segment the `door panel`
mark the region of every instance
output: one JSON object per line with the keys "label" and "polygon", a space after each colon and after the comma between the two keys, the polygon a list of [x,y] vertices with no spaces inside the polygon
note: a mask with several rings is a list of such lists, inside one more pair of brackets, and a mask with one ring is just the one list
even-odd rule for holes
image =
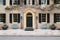
{"label": "door panel", "polygon": [[32,16],[27,16],[26,19],[26,26],[28,27],[32,27]]}

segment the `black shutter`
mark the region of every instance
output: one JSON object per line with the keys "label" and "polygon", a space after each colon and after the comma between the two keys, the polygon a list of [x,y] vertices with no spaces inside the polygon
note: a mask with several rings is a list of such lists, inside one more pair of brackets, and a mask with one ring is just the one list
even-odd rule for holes
{"label": "black shutter", "polygon": [[39,23],[41,23],[41,14],[39,14]]}
{"label": "black shutter", "polygon": [[51,0],[47,0],[47,5],[49,5],[50,1]]}
{"label": "black shutter", "polygon": [[10,5],[12,5],[12,0],[10,0]]}
{"label": "black shutter", "polygon": [[32,0],[32,5],[36,4],[35,3],[35,0]]}
{"label": "black shutter", "polygon": [[47,23],[50,23],[50,15],[51,14],[47,13]]}
{"label": "black shutter", "polygon": [[4,23],[6,23],[6,14],[4,14]]}
{"label": "black shutter", "polygon": [[54,23],[56,23],[56,12],[54,15]]}
{"label": "black shutter", "polygon": [[26,0],[24,0],[24,5],[26,5]]}
{"label": "black shutter", "polygon": [[56,2],[58,1],[54,0],[54,4],[56,4]]}
{"label": "black shutter", "polygon": [[20,23],[20,14],[18,14],[18,23]]}
{"label": "black shutter", "polygon": [[4,23],[6,23],[6,14],[2,14],[2,20],[0,20]]}
{"label": "black shutter", "polygon": [[10,23],[12,23],[12,14],[10,14]]}
{"label": "black shutter", "polygon": [[20,5],[20,0],[18,0],[18,5]]}
{"label": "black shutter", "polygon": [[6,5],[6,0],[3,0],[3,5]]}
{"label": "black shutter", "polygon": [[41,0],[39,0],[39,5],[41,5]]}

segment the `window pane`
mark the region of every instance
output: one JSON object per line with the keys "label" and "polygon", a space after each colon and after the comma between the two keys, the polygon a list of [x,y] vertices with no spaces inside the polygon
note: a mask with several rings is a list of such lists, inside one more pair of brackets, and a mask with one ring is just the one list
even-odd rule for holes
{"label": "window pane", "polygon": [[46,14],[42,14],[42,22],[46,22]]}
{"label": "window pane", "polygon": [[54,23],[59,22],[60,22],[60,14],[54,14]]}
{"label": "window pane", "polygon": [[41,4],[46,4],[46,0],[41,0]]}
{"label": "window pane", "polygon": [[3,0],[0,0],[0,5],[3,5]]}
{"label": "window pane", "polygon": [[60,4],[60,0],[54,0],[54,4]]}
{"label": "window pane", "polygon": [[0,14],[0,22],[6,23],[6,15],[4,14]]}
{"label": "window pane", "polygon": [[18,21],[17,17],[18,19],[18,15],[17,14],[13,14],[13,18],[14,22],[17,22]]}

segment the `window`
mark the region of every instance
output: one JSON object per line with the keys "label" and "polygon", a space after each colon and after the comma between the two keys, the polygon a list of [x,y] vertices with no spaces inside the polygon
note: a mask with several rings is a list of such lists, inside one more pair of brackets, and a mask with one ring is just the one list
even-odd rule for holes
{"label": "window", "polygon": [[60,4],[60,0],[54,0],[54,4]]}
{"label": "window", "polygon": [[42,14],[42,22],[46,22],[46,14]]}
{"label": "window", "polygon": [[6,15],[4,14],[0,14],[0,22],[6,23]]}
{"label": "window", "polygon": [[48,22],[50,22],[50,14],[49,13],[45,14],[43,14],[39,13],[39,23],[44,22],[50,23]]}
{"label": "window", "polygon": [[39,0],[39,5],[42,4],[46,4],[46,0]]}
{"label": "window", "polygon": [[20,5],[20,0],[10,0],[10,5]]}
{"label": "window", "polygon": [[54,17],[54,23],[59,22],[60,22],[60,14],[56,14],[55,12]]}
{"label": "window", "polygon": [[39,5],[44,4],[48,3],[46,4],[49,5],[49,0],[39,0]]}
{"label": "window", "polygon": [[5,5],[6,4],[6,0],[0,0],[0,5]]}
{"label": "window", "polygon": [[[17,22],[20,23],[20,14],[10,14],[10,23],[12,23],[12,20],[13,20],[13,22]],[[13,18],[13,19],[12,19]]]}
{"label": "window", "polygon": [[41,4],[46,4],[46,0],[41,0]]}

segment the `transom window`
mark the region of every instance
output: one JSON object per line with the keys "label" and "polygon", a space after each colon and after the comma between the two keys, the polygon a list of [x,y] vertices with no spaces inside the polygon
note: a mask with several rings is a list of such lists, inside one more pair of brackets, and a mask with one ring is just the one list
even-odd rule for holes
{"label": "transom window", "polygon": [[10,23],[15,22],[16,22],[20,23],[20,14],[10,14]]}
{"label": "transom window", "polygon": [[54,0],[54,4],[60,4],[60,0]]}
{"label": "transom window", "polygon": [[20,5],[20,0],[10,0],[10,5]]}
{"label": "transom window", "polygon": [[56,14],[55,12],[54,17],[54,23],[59,22],[60,22],[60,14]]}
{"label": "transom window", "polygon": [[5,5],[6,4],[6,0],[0,0],[0,5]]}
{"label": "transom window", "polygon": [[50,23],[48,22],[50,22],[50,14],[49,13],[45,14],[43,14],[39,13],[39,23],[44,22]]}
{"label": "transom window", "polygon": [[4,14],[0,14],[0,22],[1,22],[5,23],[6,21],[6,15]]}

